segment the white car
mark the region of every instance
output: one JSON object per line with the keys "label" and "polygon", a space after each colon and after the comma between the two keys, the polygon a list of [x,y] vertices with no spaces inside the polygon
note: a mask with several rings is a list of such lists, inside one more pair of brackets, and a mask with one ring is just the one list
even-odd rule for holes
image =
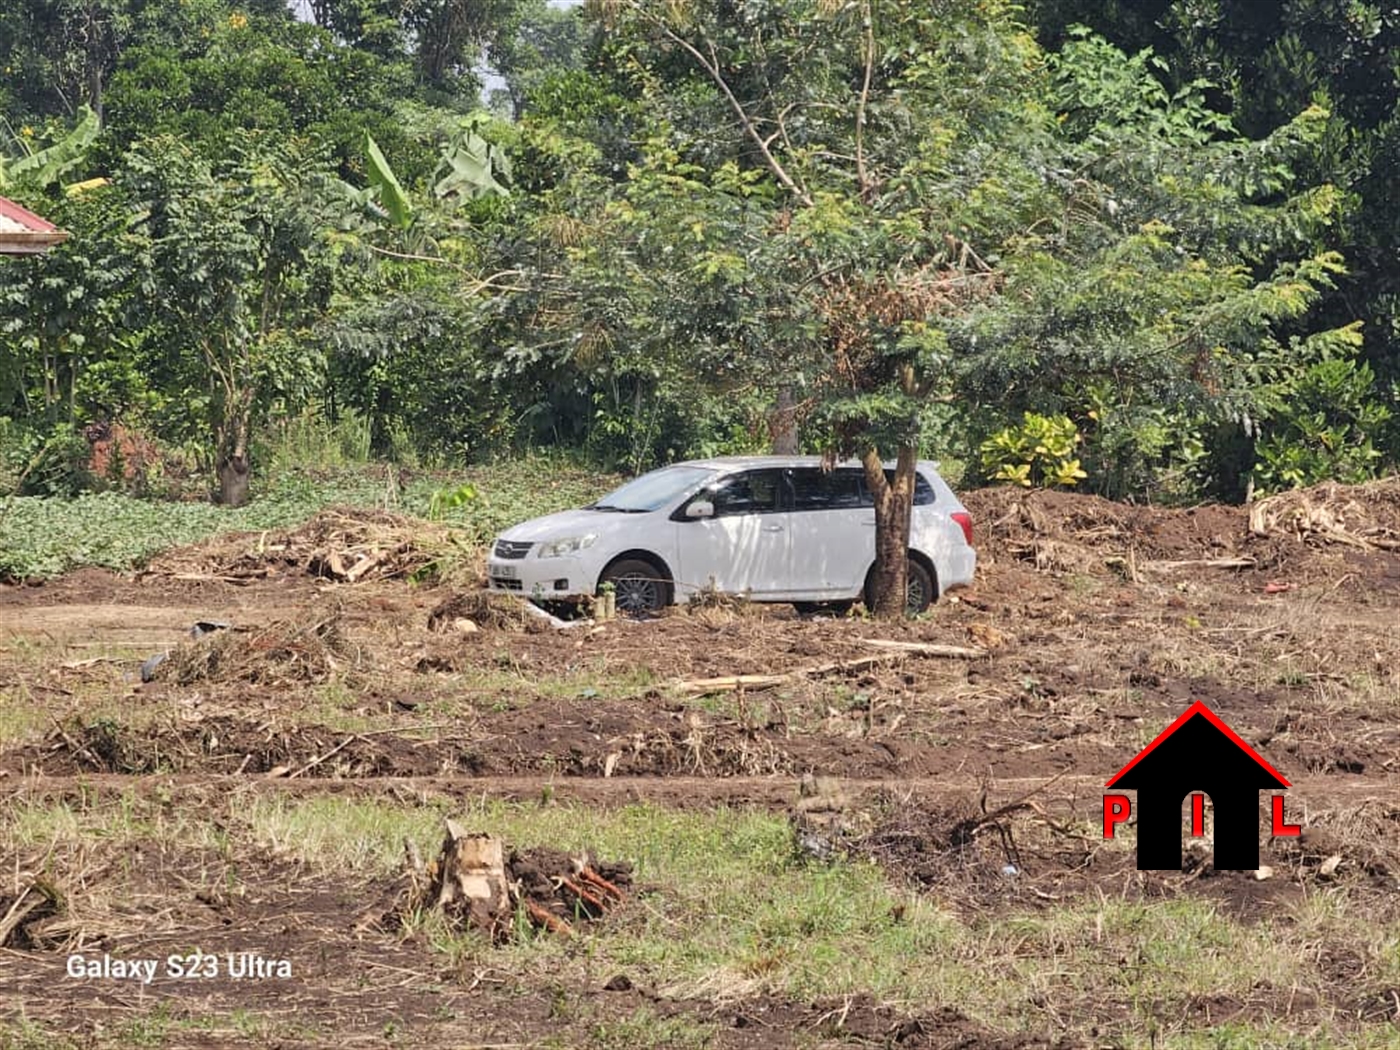
{"label": "white car", "polygon": [[[487,562],[489,586],[541,601],[573,600],[595,594],[605,582],[614,586],[618,611],[642,616],[688,598],[704,588],[747,595],[756,601],[793,603],[802,611],[823,607],[843,609],[866,596],[875,554],[875,514],[861,465],[846,463],[824,472],[819,457],[721,457],[680,463],[638,477],[586,507],[533,519],[508,529],[495,542]],[[911,609],[922,611],[944,591],[972,583],[976,560],[971,517],[929,461],[918,462],[911,521],[908,596]]]}

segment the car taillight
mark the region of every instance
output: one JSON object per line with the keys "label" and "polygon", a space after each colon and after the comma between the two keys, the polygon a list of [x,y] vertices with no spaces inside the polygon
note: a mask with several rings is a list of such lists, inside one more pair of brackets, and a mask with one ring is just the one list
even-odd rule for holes
{"label": "car taillight", "polygon": [[970,514],[963,512],[956,512],[950,515],[951,519],[957,523],[962,529],[966,541],[969,546],[974,544],[973,523]]}

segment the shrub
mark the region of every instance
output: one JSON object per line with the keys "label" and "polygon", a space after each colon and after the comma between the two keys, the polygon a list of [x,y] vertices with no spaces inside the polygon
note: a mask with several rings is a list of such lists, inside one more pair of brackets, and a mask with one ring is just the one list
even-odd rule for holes
{"label": "shrub", "polygon": [[980,446],[983,469],[992,479],[1010,482],[1026,487],[1072,487],[1087,476],[1073,452],[1081,441],[1078,430],[1072,421],[1065,415],[1045,416],[1026,411],[1020,426],[1006,427],[992,436]]}

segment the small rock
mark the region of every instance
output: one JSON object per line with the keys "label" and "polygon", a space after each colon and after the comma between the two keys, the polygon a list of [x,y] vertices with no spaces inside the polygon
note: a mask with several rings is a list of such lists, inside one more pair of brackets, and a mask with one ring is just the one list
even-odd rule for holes
{"label": "small rock", "polygon": [[1254,873],[1254,878],[1258,881],[1264,881],[1272,878],[1274,874],[1274,870],[1271,866],[1265,865],[1261,865]]}
{"label": "small rock", "polygon": [[472,620],[465,618],[456,618],[453,622],[453,626],[459,633],[468,634],[478,633],[480,629],[478,625]]}
{"label": "small rock", "polygon": [[620,992],[630,991],[633,987],[633,983],[627,975],[619,973],[611,978],[603,985],[603,989],[607,991]]}
{"label": "small rock", "polygon": [[1323,861],[1319,869],[1320,874],[1324,876],[1330,876],[1335,873],[1342,861],[1342,854],[1333,854]]}

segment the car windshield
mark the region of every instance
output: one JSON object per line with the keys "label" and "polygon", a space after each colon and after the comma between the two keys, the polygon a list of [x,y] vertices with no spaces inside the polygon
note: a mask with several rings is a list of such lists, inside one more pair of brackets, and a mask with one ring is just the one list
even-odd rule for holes
{"label": "car windshield", "polygon": [[691,466],[672,466],[648,473],[627,483],[585,508],[600,511],[639,513],[657,510],[694,488],[716,473],[713,469]]}

